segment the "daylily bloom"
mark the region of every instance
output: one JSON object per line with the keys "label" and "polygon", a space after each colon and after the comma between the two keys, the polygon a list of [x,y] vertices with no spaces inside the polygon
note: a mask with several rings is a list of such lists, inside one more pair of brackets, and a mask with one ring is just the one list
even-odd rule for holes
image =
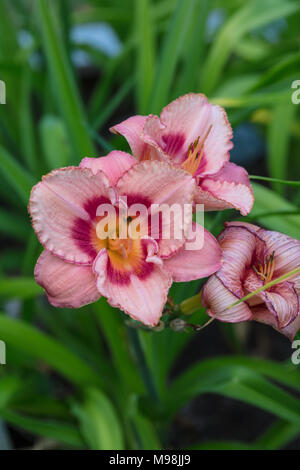
{"label": "daylily bloom", "polygon": [[270,325],[292,340],[300,327],[300,272],[274,285],[243,302],[233,307],[227,308],[238,300],[262,287],[266,284],[300,267],[300,242],[286,235],[274,231],[270,231],[251,224],[239,222],[226,223],[226,228],[218,238],[223,254],[223,263],[221,269],[215,274],[209,278],[202,291],[202,299],[209,315],[225,322],[238,322],[248,320],[254,320]]}
{"label": "daylily bloom", "polygon": [[[143,204],[148,218],[152,204],[178,204],[179,209],[192,202],[195,184],[191,175],[164,162],[148,162],[137,163],[131,155],[114,150],[108,156],[99,158],[84,158],[79,167],[67,167],[53,171],[44,177],[32,190],[29,207],[33,225],[39,239],[45,249],[38,260],[35,269],[35,279],[45,290],[50,303],[56,307],[77,308],[105,296],[110,304],[121,309],[135,319],[152,326],[158,324],[172,281],[186,281],[208,276],[219,269],[221,264],[221,251],[215,238],[205,229],[203,247],[198,250],[185,250],[187,239],[163,239],[159,227],[154,238],[140,229],[137,238],[123,237],[120,232],[121,216],[121,197],[126,197],[128,206],[134,203]],[[99,225],[104,220],[97,210],[103,205],[114,208],[117,215],[116,230],[105,238],[99,237]],[[193,214],[183,218],[183,227],[188,229]],[[129,229],[135,220],[128,217],[124,222]],[[170,221],[170,225],[178,223],[176,217]],[[202,230],[202,226],[194,226],[194,231]]]}
{"label": "daylily bloom", "polygon": [[230,157],[229,152],[233,146],[231,140],[233,135],[225,110],[218,106],[212,105],[204,95],[191,93],[179,98],[172,102],[162,110],[160,117],[154,115],[144,116],[134,116],[112,127],[110,131],[123,135],[127,140],[134,156],[138,161],[151,160],[157,160],[168,161],[175,165],[184,169],[195,178],[197,185],[195,196],[196,203],[205,205],[205,210],[220,210],[230,208],[235,208],[245,215],[249,214],[254,201],[253,193],[246,170],[241,167],[229,162]]}

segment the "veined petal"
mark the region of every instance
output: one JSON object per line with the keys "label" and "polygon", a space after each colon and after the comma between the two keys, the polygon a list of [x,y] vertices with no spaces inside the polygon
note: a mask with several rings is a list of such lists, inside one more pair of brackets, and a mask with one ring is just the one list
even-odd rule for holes
{"label": "veined petal", "polygon": [[[269,256],[274,250],[274,264],[275,268],[274,273],[274,278],[278,277],[299,267],[300,265],[300,241],[278,232],[270,231],[260,228],[259,235],[265,240]],[[292,281],[300,288],[300,275],[299,273],[287,280]]]}
{"label": "veined petal", "polygon": [[96,279],[91,266],[85,266],[77,265],[66,262],[59,258],[53,255],[45,249],[40,256],[36,264],[34,273],[36,282],[44,288],[46,292],[49,301],[53,306],[63,308],[78,308],[84,305],[94,302],[100,298],[100,294],[96,287]]}
{"label": "veined petal", "polygon": [[293,341],[296,335],[300,329],[300,315],[298,315],[295,320],[286,327],[281,330],[281,334],[282,333],[290,339],[290,341]]}
{"label": "veined petal", "polygon": [[[193,239],[188,242],[172,256],[164,261],[164,268],[171,273],[174,281],[179,282],[194,280],[206,277],[214,273],[220,269],[222,264],[221,261],[222,253],[219,244],[212,234],[198,224],[193,223],[193,232],[195,235]],[[196,239],[200,241],[203,237],[203,244],[200,249],[187,249],[190,243],[195,242]]]}
{"label": "veined petal", "polygon": [[[203,164],[201,164],[201,170],[202,174],[211,174],[217,172],[229,158],[229,151],[232,147],[232,131],[225,112],[222,108],[211,104],[204,95],[191,93],[174,100],[162,110],[160,118],[160,126],[155,117],[151,117],[147,120],[143,131],[142,138],[164,155],[167,155],[177,163],[181,163],[186,157],[189,146],[200,136],[204,137],[210,128],[210,131],[204,143],[204,149]],[[159,127],[162,129],[159,133]]]}
{"label": "veined petal", "polygon": [[96,174],[99,170],[104,172],[110,181],[111,185],[115,185],[120,177],[134,165],[136,161],[130,154],[120,151],[111,151],[108,155],[104,157],[92,158],[86,157],[81,161],[80,166],[82,168],[87,168],[91,169],[92,173]]}
{"label": "veined petal", "polygon": [[223,263],[222,267],[218,274],[219,277],[227,288],[235,295],[240,298],[244,297],[243,283],[246,269],[251,266],[253,257],[255,255],[259,252],[264,250],[264,243],[253,233],[243,227],[228,226],[221,234],[218,238],[222,251]]}
{"label": "veined petal", "polygon": [[242,215],[246,215],[251,211],[254,201],[253,191],[247,173],[243,168],[228,162],[224,166],[219,172],[204,179],[199,181],[199,189],[196,195],[196,203],[204,203],[206,210],[218,210],[232,208],[239,210]]}
{"label": "veined petal", "polygon": [[99,172],[95,175],[88,169],[73,167],[68,167],[53,171],[44,177],[32,190],[29,203],[29,209],[32,219],[33,226],[40,241],[47,250],[67,261],[80,264],[92,264],[95,254],[89,238],[89,233],[93,219],[96,215],[98,204],[110,201],[110,184],[103,172]]}
{"label": "veined petal", "polygon": [[129,275],[125,282],[117,282],[108,275],[109,259],[106,250],[102,250],[98,255],[94,264],[94,270],[97,275],[97,287],[101,294],[107,297],[109,303],[114,307],[119,308],[136,320],[140,321],[146,325],[151,326],[155,326],[161,317],[164,306],[167,300],[167,294],[172,282],[171,276],[166,272],[156,263],[149,263],[151,268],[146,276],[140,277],[133,273]]}
{"label": "veined petal", "polygon": [[148,152],[149,150],[147,144],[145,144],[141,138],[141,136],[147,117],[147,116],[135,115],[110,128],[111,133],[119,134],[125,137],[130,147],[135,158],[139,161],[143,160],[148,159]]}
{"label": "veined petal", "polygon": [[[191,175],[180,169],[172,166],[165,162],[151,161],[146,161],[135,165],[118,181],[117,188],[120,194],[126,195],[138,201],[145,197],[150,202],[149,215],[151,212],[151,233],[145,234],[159,240],[159,255],[163,257],[168,257],[185,243],[184,234],[192,222],[192,211],[185,210],[185,205],[192,204],[195,187],[195,183]],[[163,216],[158,218],[160,208],[163,212]],[[168,210],[171,215],[168,218]],[[178,238],[174,237],[178,234]]]}
{"label": "veined petal", "polygon": [[207,281],[202,290],[202,301],[204,305],[207,308],[206,313],[211,316],[225,322],[235,323],[252,319],[252,314],[250,309],[246,303],[241,303],[234,307],[226,309],[228,307],[238,300],[238,297],[236,296],[228,289],[224,285],[217,275],[213,275]]}
{"label": "veined petal", "polygon": [[295,319],[299,314],[299,297],[296,292],[293,283],[287,282],[283,282],[273,286],[272,290],[265,291],[265,301],[268,309],[276,313],[278,321],[278,330],[286,327],[295,320]]}

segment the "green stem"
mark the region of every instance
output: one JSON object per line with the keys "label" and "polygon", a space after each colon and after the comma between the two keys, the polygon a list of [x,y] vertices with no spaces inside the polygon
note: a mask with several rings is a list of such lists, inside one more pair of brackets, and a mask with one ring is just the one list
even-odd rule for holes
{"label": "green stem", "polygon": [[300,185],[300,181],[283,180],[281,179],[266,177],[254,175],[249,175],[249,178],[252,180],[259,180],[264,181],[278,183],[293,186],[299,187]]}
{"label": "green stem", "polygon": [[201,300],[201,292],[181,302],[180,307],[181,312],[186,315],[190,315],[195,312],[197,311],[203,306]]}
{"label": "green stem", "polygon": [[136,358],[141,377],[144,383],[145,387],[148,392],[149,397],[153,399],[157,402],[159,402],[159,398],[156,386],[153,377],[146,360],[137,329],[128,327],[128,335],[135,353]]}

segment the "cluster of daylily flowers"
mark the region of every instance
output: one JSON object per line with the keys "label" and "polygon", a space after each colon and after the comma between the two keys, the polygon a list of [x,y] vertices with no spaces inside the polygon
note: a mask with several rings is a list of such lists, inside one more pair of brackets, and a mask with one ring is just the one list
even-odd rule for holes
{"label": "cluster of daylily flowers", "polygon": [[[142,204],[146,207],[149,217],[153,204],[165,204],[181,208],[188,204],[204,204],[205,210],[237,209],[246,216],[253,206],[254,198],[247,171],[229,161],[229,152],[232,147],[232,130],[224,110],[210,103],[204,95],[191,93],[177,99],[164,108],[160,116],[134,116],[113,127],[110,131],[125,136],[131,148],[132,155],[116,150],[101,158],[84,158],[78,167],[68,167],[55,170],[45,176],[32,190],[29,207],[34,229],[44,249],[35,266],[35,279],[45,290],[50,303],[56,307],[75,308],[94,302],[104,295],[112,306],[120,308],[134,319],[152,327],[158,324],[167,300],[168,291],[173,281],[180,282],[209,277],[202,291],[202,301],[211,317],[228,322],[254,320],[268,324],[292,339],[300,327],[299,297],[300,293],[300,273],[257,293],[249,299],[231,307],[239,299],[299,266],[300,242],[280,233],[269,231],[247,223],[229,222],[217,240],[206,230],[192,221],[192,213],[185,215],[183,222],[184,236],[163,238],[160,224],[166,223],[159,218],[154,235],[141,230],[138,237],[124,237],[120,235],[117,221],[116,230],[105,238],[99,237],[97,229],[102,218],[97,209],[103,204],[113,206],[121,218],[119,197],[126,197],[127,205]],[[201,248],[193,250],[186,249],[189,230],[204,232],[204,242]],[[176,215],[167,222],[172,226],[177,224]],[[125,220],[129,228],[134,221],[129,217]]]}

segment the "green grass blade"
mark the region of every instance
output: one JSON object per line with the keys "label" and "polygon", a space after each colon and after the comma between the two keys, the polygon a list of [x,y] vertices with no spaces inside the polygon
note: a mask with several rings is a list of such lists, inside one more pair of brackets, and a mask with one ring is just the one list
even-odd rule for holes
{"label": "green grass blade", "polygon": [[[268,141],[268,157],[267,162],[270,176],[274,178],[280,178],[285,179],[288,175],[288,155],[290,136],[292,125],[296,111],[296,106],[291,103],[286,103],[275,106],[274,108],[271,122],[269,126],[267,143]],[[274,182],[272,185],[277,192],[284,194],[284,186],[281,185]]]}
{"label": "green grass blade", "polygon": [[124,442],[123,433],[119,418],[114,407],[108,397],[98,390],[94,389],[88,389],[85,394],[85,398],[82,404],[73,404],[73,412],[78,419],[83,436],[84,436],[89,448],[93,450],[120,450],[124,449]]}
{"label": "green grass blade", "polygon": [[0,315],[0,335],[7,345],[8,352],[10,345],[22,352],[44,361],[72,382],[80,386],[86,386],[89,384],[101,384],[101,379],[88,365],[61,344],[54,339],[23,322],[19,320],[15,320],[4,315]]}
{"label": "green grass blade", "polygon": [[245,3],[237,12],[233,14],[220,30],[215,40],[204,64],[203,85],[202,89],[207,95],[211,95],[216,86],[219,82],[225,65],[231,54],[234,49],[235,44],[237,44],[246,33],[270,23],[280,18],[286,17],[294,13],[300,8],[299,3],[295,1],[279,0],[253,0]]}
{"label": "green grass blade", "polygon": [[34,279],[30,278],[23,278],[20,277],[16,278],[0,278],[0,298],[17,298],[26,299],[35,297],[39,295],[43,292],[43,289],[38,285]]}
{"label": "green grass blade", "polygon": [[95,155],[95,150],[89,136],[87,129],[86,120],[81,102],[73,75],[66,54],[64,47],[56,30],[55,26],[55,22],[47,0],[37,0],[36,5],[37,5],[38,17],[41,27],[43,43],[48,66],[52,77],[56,99],[69,130],[76,153],[77,158],[74,160],[79,161],[84,155]]}
{"label": "green grass blade", "polygon": [[72,149],[69,143],[68,134],[64,122],[58,117],[49,115],[45,115],[42,119],[39,125],[40,136],[43,150],[48,169],[52,170],[53,169],[66,166],[72,164]]}
{"label": "green grass blade", "polygon": [[172,16],[172,19],[163,42],[162,49],[157,66],[157,69],[155,79],[155,83],[149,108],[149,111],[153,113],[159,114],[163,106],[167,104],[171,85],[173,79],[176,66],[178,62],[194,10],[197,0],[191,0],[187,2],[179,0],[176,8]]}
{"label": "green grass blade", "polygon": [[0,416],[9,423],[21,429],[24,429],[29,432],[35,434],[61,442],[74,447],[85,448],[84,443],[80,434],[76,428],[69,424],[56,421],[43,419],[43,420],[34,418],[19,414],[9,410],[0,410]]}
{"label": "green grass blade", "polygon": [[155,66],[155,48],[154,27],[151,6],[151,0],[135,0],[135,21],[136,35],[137,57],[137,105],[138,112],[142,114],[147,113],[148,109],[150,95],[153,85]]}
{"label": "green grass blade", "polygon": [[25,204],[27,205],[30,192],[32,187],[35,182],[34,178],[24,170],[18,162],[4,147],[0,146],[0,171],[3,175],[12,188],[14,188],[16,192]]}
{"label": "green grass blade", "polygon": [[[273,191],[259,184],[253,183],[252,184],[254,190],[255,200],[254,208],[251,213],[251,217],[264,212],[273,212],[275,207],[277,211],[297,211],[298,208]],[[300,215],[283,215],[279,217],[275,215],[274,216],[258,218],[258,223],[269,229],[281,232],[300,240]]]}

